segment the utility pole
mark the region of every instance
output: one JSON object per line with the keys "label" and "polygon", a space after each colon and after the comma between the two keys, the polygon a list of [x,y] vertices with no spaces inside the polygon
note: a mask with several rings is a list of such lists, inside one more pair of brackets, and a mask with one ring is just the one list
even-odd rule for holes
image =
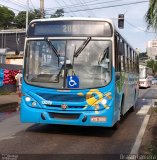
{"label": "utility pole", "polygon": [[26,31],[27,33],[28,25],[28,20],[29,8],[29,0],[27,0],[27,5],[26,18]]}
{"label": "utility pole", "polygon": [[44,18],[44,0],[40,0],[40,6],[41,18]]}

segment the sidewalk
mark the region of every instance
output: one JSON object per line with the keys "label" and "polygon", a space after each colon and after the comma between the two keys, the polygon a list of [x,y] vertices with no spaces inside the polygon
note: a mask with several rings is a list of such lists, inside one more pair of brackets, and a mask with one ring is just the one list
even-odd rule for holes
{"label": "sidewalk", "polygon": [[148,155],[152,155],[156,156],[154,159],[156,160],[157,158],[157,112],[157,108],[151,108],[150,112],[151,116],[148,123],[145,133],[143,138],[142,143],[139,150],[139,154]]}
{"label": "sidewalk", "polygon": [[20,101],[20,97],[17,97],[19,96],[15,93],[16,94],[4,95],[0,95],[0,112],[13,111],[15,111],[19,105]]}

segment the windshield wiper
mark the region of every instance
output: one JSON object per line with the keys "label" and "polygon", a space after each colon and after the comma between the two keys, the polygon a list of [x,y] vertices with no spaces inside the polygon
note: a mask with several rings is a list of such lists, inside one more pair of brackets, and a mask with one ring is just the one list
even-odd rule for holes
{"label": "windshield wiper", "polygon": [[46,36],[45,38],[44,38],[48,45],[52,50],[59,59],[59,55],[57,50],[54,46],[49,40]]}
{"label": "windshield wiper", "polygon": [[109,51],[109,47],[108,47],[103,51],[103,55],[101,55],[98,61],[98,64],[102,63],[104,59],[108,57]]}
{"label": "windshield wiper", "polygon": [[78,57],[78,56],[84,49],[90,41],[91,39],[91,37],[88,37],[82,44],[74,53],[74,57]]}

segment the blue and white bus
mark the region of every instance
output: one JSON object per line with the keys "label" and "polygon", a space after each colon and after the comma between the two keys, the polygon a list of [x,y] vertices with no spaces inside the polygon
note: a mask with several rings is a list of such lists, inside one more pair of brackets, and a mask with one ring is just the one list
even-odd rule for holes
{"label": "blue and white bus", "polygon": [[138,56],[136,52],[119,33],[115,28],[113,23],[110,19],[76,18],[56,18],[52,19],[45,19],[33,20],[29,25],[25,41],[23,78],[22,91],[23,95],[22,97],[20,118],[22,122],[36,123],[53,124],[92,126],[112,127],[120,121],[121,116],[125,114],[130,108],[134,109],[135,103],[138,96],[138,77],[139,71]]}

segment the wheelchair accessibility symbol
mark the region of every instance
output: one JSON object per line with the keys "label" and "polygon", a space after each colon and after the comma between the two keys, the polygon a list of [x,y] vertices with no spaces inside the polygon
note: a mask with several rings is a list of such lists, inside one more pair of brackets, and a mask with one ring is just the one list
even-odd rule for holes
{"label": "wheelchair accessibility symbol", "polygon": [[67,87],[70,88],[79,88],[79,78],[76,76],[67,76]]}

